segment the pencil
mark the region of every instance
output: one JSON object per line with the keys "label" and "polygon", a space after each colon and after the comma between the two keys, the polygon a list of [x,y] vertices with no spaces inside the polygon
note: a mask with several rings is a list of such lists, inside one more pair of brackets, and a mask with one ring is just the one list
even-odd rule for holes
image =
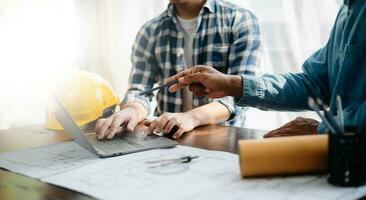
{"label": "pencil", "polygon": [[330,112],[332,111],[328,111],[327,106],[322,102],[320,98],[317,98],[317,101],[318,105],[320,108],[324,113],[324,115],[327,119],[330,124],[336,131],[338,133],[342,134],[343,132],[334,118],[332,113]]}
{"label": "pencil", "polygon": [[179,82],[180,81],[177,80],[170,82],[154,88],[144,91],[138,94],[141,95],[146,95],[151,93],[157,90],[159,90],[166,87],[170,87],[170,86]]}
{"label": "pencil", "polygon": [[344,120],[343,111],[341,98],[338,94],[336,98],[337,102],[337,112],[339,124],[341,129],[342,129],[342,130],[344,134],[345,129],[344,131]]}
{"label": "pencil", "polygon": [[313,98],[309,97],[308,100],[308,104],[310,108],[312,108],[321,119],[326,127],[328,128],[330,132],[335,134],[336,132],[334,128],[333,128],[325,117],[326,116],[323,116],[320,112],[321,109],[318,106]]}

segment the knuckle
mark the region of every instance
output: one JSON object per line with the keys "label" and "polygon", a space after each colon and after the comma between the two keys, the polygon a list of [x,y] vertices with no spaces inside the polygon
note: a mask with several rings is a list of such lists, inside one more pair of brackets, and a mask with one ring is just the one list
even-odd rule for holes
{"label": "knuckle", "polygon": [[104,125],[105,119],[101,119],[97,120],[97,121],[96,125],[99,126],[101,126],[103,123]]}
{"label": "knuckle", "polygon": [[151,122],[153,123],[150,124],[150,127],[154,127],[159,123],[155,120]]}
{"label": "knuckle", "polygon": [[167,117],[166,116],[162,116],[158,122],[161,123],[165,121],[167,121]]}
{"label": "knuckle", "polygon": [[165,121],[169,120],[170,117],[168,113],[166,113],[161,116],[161,121]]}
{"label": "knuckle", "polygon": [[105,131],[106,130],[109,128],[109,124],[105,124],[107,123],[103,124],[103,127],[102,125],[101,130]]}
{"label": "knuckle", "polygon": [[183,132],[185,132],[187,129],[184,125],[180,127],[180,131]]}
{"label": "knuckle", "polygon": [[178,121],[175,117],[171,119],[171,122],[173,125],[178,124]]}
{"label": "knuckle", "polygon": [[110,124],[113,120],[110,116],[109,118],[106,118],[104,122],[106,124]]}
{"label": "knuckle", "polygon": [[103,130],[107,128],[108,128],[108,126],[105,122],[101,127],[101,130]]}
{"label": "knuckle", "polygon": [[155,121],[151,122],[151,123],[149,127],[150,128],[152,128],[156,126],[157,123],[158,122]]}
{"label": "knuckle", "polygon": [[119,120],[115,119],[111,124],[112,127],[118,126],[119,124]]}
{"label": "knuckle", "polygon": [[121,118],[121,115],[119,114],[115,114],[110,117],[111,120],[115,120]]}

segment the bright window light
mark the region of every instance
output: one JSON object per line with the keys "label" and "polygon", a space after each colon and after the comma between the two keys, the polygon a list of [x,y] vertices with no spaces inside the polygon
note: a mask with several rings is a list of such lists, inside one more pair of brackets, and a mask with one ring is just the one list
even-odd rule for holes
{"label": "bright window light", "polygon": [[[43,117],[43,103],[44,88],[47,84],[48,79],[69,69],[78,67],[77,63],[79,48],[79,33],[74,0],[64,0],[60,1],[56,0],[2,0],[0,4],[0,89],[1,93],[0,100],[0,127],[7,128],[6,126],[14,122],[21,123],[26,119],[31,119],[35,121],[40,121]],[[9,124],[1,124],[5,121]]]}

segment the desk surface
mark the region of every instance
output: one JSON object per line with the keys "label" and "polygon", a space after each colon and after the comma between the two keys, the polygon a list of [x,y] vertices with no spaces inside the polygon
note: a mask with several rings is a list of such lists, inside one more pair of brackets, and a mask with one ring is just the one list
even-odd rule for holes
{"label": "desk surface", "polygon": [[[48,184],[32,178],[24,176],[0,169],[0,199],[91,199],[90,197],[73,191]],[[237,141],[241,139],[259,138],[265,131],[259,130],[238,128],[215,125],[210,125],[195,129],[178,140],[180,144],[204,149],[225,151],[235,153],[238,151]],[[0,131],[0,153],[10,151],[35,147],[62,141],[68,141],[71,139],[65,134],[61,133],[57,133],[44,129],[42,125],[34,125],[12,129],[4,130]]]}

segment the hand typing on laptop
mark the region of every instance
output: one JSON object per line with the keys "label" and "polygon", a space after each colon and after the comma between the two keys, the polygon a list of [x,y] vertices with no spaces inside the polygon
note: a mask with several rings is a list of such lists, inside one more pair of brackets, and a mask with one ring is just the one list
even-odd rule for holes
{"label": "hand typing on laptop", "polygon": [[[53,111],[57,120],[61,125],[64,129],[67,134],[77,143],[92,153],[93,153],[100,157],[106,157],[115,156],[132,153],[149,150],[153,149],[162,148],[174,147],[178,143],[164,137],[151,136],[146,140],[140,140],[134,135],[127,134],[122,137],[119,137],[113,140],[101,141],[96,141],[96,137],[89,137],[83,130],[79,128],[74,120],[70,114],[62,104],[61,102],[53,92],[53,94],[56,105],[55,110]],[[131,123],[135,123],[136,118],[133,117],[141,117],[133,112],[128,112],[127,104],[124,108],[125,113],[120,112],[112,117],[106,119],[100,120],[98,124],[99,131],[105,129],[107,124],[111,125],[112,123],[119,124],[115,121],[123,121],[125,124],[127,121],[127,127],[136,126]],[[112,126],[114,133],[118,131],[119,127]],[[130,103],[129,108],[132,109],[134,105]],[[112,136],[108,135],[107,137],[111,138]],[[104,137],[98,136],[102,139]],[[111,131],[107,132],[110,133]]]}
{"label": "hand typing on laptop", "polygon": [[[117,133],[123,131],[121,126],[126,127],[128,132],[132,132],[135,128],[137,124],[144,120],[146,114],[138,107],[137,103],[129,103],[129,105],[123,108],[111,116],[107,118],[99,119],[95,127],[95,130],[97,134],[97,138],[100,140],[105,139],[112,139]],[[148,126],[147,133],[150,135],[154,133],[154,132],[162,135],[168,135],[175,139],[179,138],[186,132],[193,130],[197,126],[198,120],[192,116],[188,113],[165,113],[159,117],[151,121],[145,121],[143,125]]]}
{"label": "hand typing on laptop", "polygon": [[121,110],[115,113],[109,117],[107,118],[99,119],[96,124],[95,129],[95,130],[97,134],[97,138],[100,140],[107,138],[105,139],[112,139],[115,135],[117,133],[121,131],[121,126],[125,126],[126,127],[128,132],[132,132],[135,128],[137,124],[143,120],[146,117],[147,113],[143,106],[138,103],[132,102],[131,102],[124,105]]}
{"label": "hand typing on laptop", "polygon": [[148,126],[147,133],[150,134],[154,133],[154,131],[157,133],[161,133],[165,135],[171,136],[174,140],[180,137],[186,132],[188,132],[194,129],[197,125],[197,120],[193,117],[195,116],[191,116],[189,112],[184,112],[186,113],[165,113],[159,117],[151,121],[145,122],[144,124]]}

